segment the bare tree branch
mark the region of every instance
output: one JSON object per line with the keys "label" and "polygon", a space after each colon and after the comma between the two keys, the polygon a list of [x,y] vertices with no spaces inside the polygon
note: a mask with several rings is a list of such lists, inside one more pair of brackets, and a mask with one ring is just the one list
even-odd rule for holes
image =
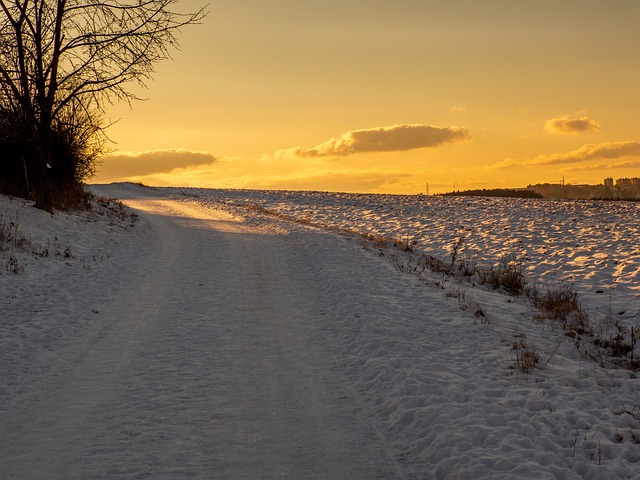
{"label": "bare tree branch", "polygon": [[[0,125],[4,125],[9,117],[17,120],[30,132],[29,145],[37,145],[33,171],[42,171],[54,164],[53,151],[54,137],[64,131],[64,137],[76,147],[91,143],[91,137],[103,135],[100,118],[106,105],[115,99],[130,102],[138,97],[127,87],[133,83],[144,85],[152,76],[157,62],[170,58],[170,49],[178,46],[177,33],[185,26],[201,22],[207,14],[205,7],[190,13],[174,12],[175,0],[0,0]],[[81,136],[73,140],[73,134]]]}

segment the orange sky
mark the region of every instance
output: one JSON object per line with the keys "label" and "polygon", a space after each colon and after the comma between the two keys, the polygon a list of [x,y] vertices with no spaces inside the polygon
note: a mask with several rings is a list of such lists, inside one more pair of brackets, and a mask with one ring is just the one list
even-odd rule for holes
{"label": "orange sky", "polygon": [[[149,99],[129,106],[117,104],[108,109],[108,118],[119,121],[109,129],[113,152],[104,158],[95,182],[131,180],[153,185],[330,190],[364,192],[421,193],[429,182],[430,193],[473,188],[517,187],[546,182],[601,183],[604,177],[640,177],[640,64],[638,60],[640,4],[637,0],[596,1],[444,0],[361,0],[212,0],[204,24],[183,30],[174,60],[159,64],[155,78],[141,95]],[[178,1],[180,10],[195,10],[202,1]]]}

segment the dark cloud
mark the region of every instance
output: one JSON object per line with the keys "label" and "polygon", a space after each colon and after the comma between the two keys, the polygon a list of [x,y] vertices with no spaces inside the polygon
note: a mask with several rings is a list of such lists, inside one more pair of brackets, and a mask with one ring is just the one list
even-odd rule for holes
{"label": "dark cloud", "polygon": [[545,125],[546,130],[551,133],[582,133],[592,131],[596,131],[601,128],[600,124],[595,120],[587,117],[575,118],[566,117],[556,118],[548,120]]}
{"label": "dark cloud", "polygon": [[343,134],[339,137],[328,140],[311,148],[294,148],[284,152],[299,157],[316,157],[345,156],[358,153],[400,151],[439,146],[443,144],[464,142],[470,140],[471,136],[464,127],[439,127],[416,124],[403,124],[390,126],[350,131]]}
{"label": "dark cloud", "polygon": [[201,165],[208,165],[216,162],[216,158],[208,152],[194,152],[183,150],[162,150],[158,151],[137,152],[122,154],[109,155],[101,157],[98,178],[110,181],[127,177],[142,176],[157,173],[169,172],[177,168],[183,168]]}

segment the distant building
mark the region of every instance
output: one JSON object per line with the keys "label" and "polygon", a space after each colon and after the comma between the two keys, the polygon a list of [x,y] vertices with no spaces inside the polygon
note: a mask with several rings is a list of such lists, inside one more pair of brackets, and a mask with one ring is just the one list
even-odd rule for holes
{"label": "distant building", "polygon": [[616,180],[616,187],[632,187],[638,185],[640,185],[640,178],[635,177],[633,178],[621,178]]}
{"label": "distant building", "polygon": [[552,184],[546,183],[544,184],[528,185],[527,188],[536,192],[543,196],[545,198],[565,198],[564,185],[560,184]]}
{"label": "distant building", "polygon": [[614,189],[616,194],[617,198],[633,198],[637,199],[640,198],[640,178],[635,177],[633,178],[621,178],[616,180],[616,184]]}
{"label": "distant building", "polygon": [[556,184],[543,184],[529,185],[527,188],[536,192],[546,198],[563,199],[640,199],[640,178],[622,178],[615,181],[615,187],[613,178],[605,178],[603,184],[597,185],[574,185],[562,183]]}

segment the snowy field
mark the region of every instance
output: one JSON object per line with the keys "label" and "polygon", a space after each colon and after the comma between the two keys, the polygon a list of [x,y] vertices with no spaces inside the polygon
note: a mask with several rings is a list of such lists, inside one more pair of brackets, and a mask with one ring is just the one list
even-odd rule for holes
{"label": "snowy field", "polygon": [[[450,259],[452,244],[459,243],[459,258],[492,265],[508,257],[521,263],[530,282],[575,284],[592,323],[609,316],[628,327],[639,325],[639,204],[475,199],[189,189],[150,189],[126,184],[93,187],[98,193],[123,199],[136,216],[103,205],[88,213],[48,215],[19,200],[0,197],[0,421],[0,478],[23,479],[329,478],[468,479],[637,479],[640,468],[640,382],[633,370],[601,365],[580,352],[561,327],[541,319],[527,300],[440,273],[409,274],[401,272],[402,261],[421,253]],[[416,251],[410,255],[366,241],[354,232],[402,239]],[[523,352],[535,352],[540,361],[526,374],[519,366]]]}
{"label": "snowy field", "polygon": [[494,265],[507,258],[521,262],[529,281],[547,285],[567,283],[575,286],[588,313],[595,318],[611,315],[624,324],[640,324],[640,202],[569,201],[497,198],[344,194],[315,192],[191,189],[167,189],[196,195],[203,200],[233,205],[255,205],[296,219],[330,227],[348,229],[364,234],[372,234],[413,242],[418,250],[441,259],[449,259],[456,238],[462,238],[457,258],[483,265]]}

